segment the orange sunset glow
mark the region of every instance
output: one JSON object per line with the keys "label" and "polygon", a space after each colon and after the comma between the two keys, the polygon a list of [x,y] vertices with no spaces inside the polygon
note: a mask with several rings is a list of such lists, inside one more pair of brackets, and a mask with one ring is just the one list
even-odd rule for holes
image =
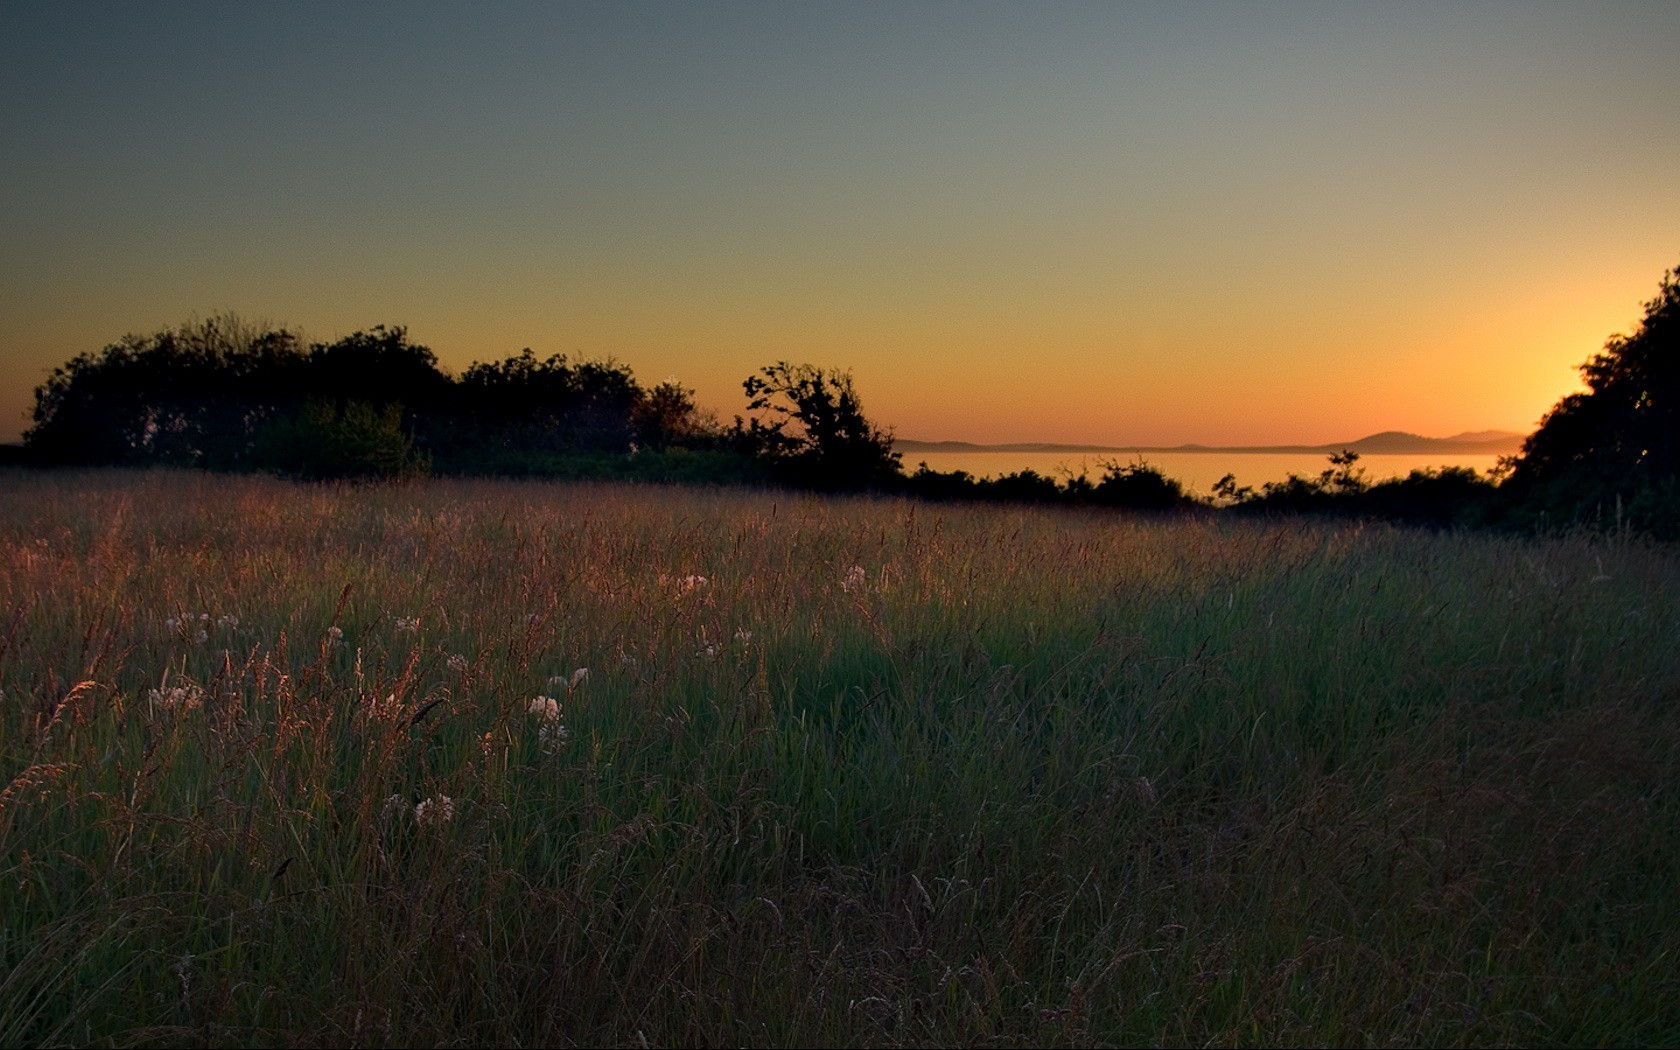
{"label": "orange sunset glow", "polygon": [[1680,134],[1661,115],[1680,87],[1680,9],[1673,4],[1404,6],[1052,5],[781,4],[209,7],[10,4],[0,15],[4,120],[0,440],[18,440],[36,387],[56,364],[122,337],[224,310],[328,340],[378,324],[403,325],[454,371],[519,351],[620,360],[649,384],[674,376],[723,419],[743,410],[742,378],[775,359],[849,368],[872,416],[906,439],[1118,445],[1321,443],[1392,429],[1437,436],[1487,428],[1524,432],[1578,383],[1577,364],[1629,324],[1680,246]]}

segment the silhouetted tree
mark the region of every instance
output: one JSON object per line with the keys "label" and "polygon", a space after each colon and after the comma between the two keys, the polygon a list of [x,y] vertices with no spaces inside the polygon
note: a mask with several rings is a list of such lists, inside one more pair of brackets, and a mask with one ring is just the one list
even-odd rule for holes
{"label": "silhouetted tree", "polygon": [[747,378],[743,384],[751,411],[762,413],[745,426],[737,419],[737,442],[757,446],[757,451],[774,461],[785,477],[797,483],[827,489],[864,488],[899,481],[899,454],[892,450],[892,435],[873,426],[864,415],[849,372],[827,370],[807,364],[794,365],[779,361]]}
{"label": "silhouetted tree", "polygon": [[1274,512],[1319,512],[1352,515],[1364,513],[1366,509],[1360,498],[1368,489],[1363,468],[1357,467],[1359,454],[1350,449],[1328,456],[1330,466],[1314,477],[1305,477],[1292,473],[1285,480],[1265,483],[1257,494],[1251,487],[1237,488],[1233,475],[1227,475],[1214,485],[1214,495],[1221,500],[1234,500],[1236,507],[1249,511]]}
{"label": "silhouetted tree", "polygon": [[400,405],[412,415],[433,413],[448,401],[453,382],[441,369],[431,348],[408,341],[406,327],[378,325],[369,330],[355,332],[330,344],[313,344],[308,356],[308,392],[312,397],[375,405]]}
{"label": "silhouetted tree", "polygon": [[917,470],[905,479],[903,490],[916,498],[943,501],[967,500],[976,498],[977,481],[968,471],[958,470],[947,472],[934,471],[925,461],[920,463]]}
{"label": "silhouetted tree", "polygon": [[1558,522],[1610,519],[1619,508],[1628,523],[1670,537],[1680,534],[1680,266],[1662,275],[1657,296],[1643,305],[1646,313],[1633,334],[1611,336],[1603,350],[1583,363],[1580,370],[1589,390],[1562,398],[1525,442],[1503,489],[1520,512]]}
{"label": "silhouetted tree", "polygon": [[405,329],[379,327],[305,350],[295,332],[249,324],[232,315],[215,315],[143,336],[130,335],[94,354],[82,354],[55,370],[37,391],[32,425],[24,441],[43,462],[98,464],[169,463],[224,469],[264,468],[274,460],[276,434],[289,434],[299,441],[327,432],[318,425],[323,409],[305,409],[315,402],[337,407],[338,429],[370,431],[360,405],[388,426],[387,406],[412,420],[429,418],[448,402],[453,385],[428,348],[408,342]]}
{"label": "silhouetted tree", "polygon": [[1015,503],[1052,504],[1060,502],[1065,494],[1053,477],[1043,475],[1032,469],[1026,469],[992,478],[985,478],[975,483],[973,498]]}
{"label": "silhouetted tree", "polygon": [[631,411],[636,442],[640,447],[658,450],[679,446],[693,448],[717,445],[722,432],[714,417],[700,411],[694,400],[694,392],[671,379],[641,394]]}
{"label": "silhouetted tree", "polygon": [[1492,481],[1468,467],[1444,467],[1436,469],[1414,469],[1406,477],[1389,479],[1375,483],[1359,494],[1359,504],[1367,514],[1386,520],[1438,527],[1484,525],[1496,490]]}
{"label": "silhouetted tree", "polygon": [[1166,510],[1196,502],[1186,494],[1181,483],[1175,479],[1169,478],[1157,469],[1142,462],[1124,465],[1111,462],[1104,465],[1104,473],[1086,498],[1099,505],[1146,510]]}
{"label": "silhouetted tree", "polygon": [[42,462],[97,464],[161,462],[208,466],[238,466],[249,452],[254,434],[293,403],[302,390],[307,358],[296,335],[284,329],[265,330],[230,315],[216,315],[144,336],[130,335],[96,353],[83,353],[55,370],[36,392],[32,423],[24,442]]}
{"label": "silhouetted tree", "polygon": [[571,363],[564,355],[553,355],[541,361],[528,348],[516,355],[495,363],[475,363],[460,377],[458,406],[482,442],[508,449],[549,452],[582,450],[628,452],[637,433],[633,416],[644,395],[629,369],[612,361]]}

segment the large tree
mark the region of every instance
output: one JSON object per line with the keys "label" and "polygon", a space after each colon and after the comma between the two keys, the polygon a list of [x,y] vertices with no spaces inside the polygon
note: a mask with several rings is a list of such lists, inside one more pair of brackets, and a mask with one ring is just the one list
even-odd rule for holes
{"label": "large tree", "polygon": [[758,413],[748,430],[739,430],[778,466],[784,477],[801,484],[830,489],[868,488],[900,479],[900,454],[892,450],[892,434],[874,427],[864,415],[849,372],[781,362],[761,369],[743,382],[751,411]]}
{"label": "large tree", "polygon": [[270,464],[277,434],[304,434],[294,423],[321,415],[312,405],[340,419],[362,420],[366,412],[343,410],[352,405],[367,407],[382,424],[392,406],[405,431],[446,404],[454,387],[428,348],[408,342],[405,329],[380,327],[306,349],[296,332],[248,323],[229,313],[191,321],[146,336],[130,335],[96,353],[83,353],[55,370],[37,390],[32,424],[24,440],[39,462],[73,464],[173,464],[228,469],[262,468]]}
{"label": "large tree", "polygon": [[625,452],[636,438],[635,411],[645,396],[630,369],[611,360],[571,362],[562,354],[539,360],[528,347],[519,354],[494,363],[475,363],[460,377],[457,400],[476,441],[492,447],[547,453],[577,451]]}
{"label": "large tree", "polygon": [[1580,368],[1588,390],[1562,398],[1525,442],[1507,484],[1524,509],[1562,521],[1608,519],[1618,512],[1634,525],[1670,535],[1680,529],[1673,513],[1680,508],[1680,270],[1679,266],[1662,277],[1657,296],[1645,304],[1645,317],[1631,334],[1614,336]]}
{"label": "large tree", "polygon": [[240,461],[260,428],[300,397],[307,357],[298,337],[288,330],[250,324],[233,315],[218,315],[169,328],[148,336],[130,335],[96,353],[83,353],[55,370],[35,392],[33,423],[24,439],[34,455],[43,462],[92,464],[165,462],[198,465],[229,465]]}

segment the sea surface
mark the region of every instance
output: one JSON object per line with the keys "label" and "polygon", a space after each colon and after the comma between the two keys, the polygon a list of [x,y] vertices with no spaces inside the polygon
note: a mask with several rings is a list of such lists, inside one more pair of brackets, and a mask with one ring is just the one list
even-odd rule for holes
{"label": "sea surface", "polygon": [[[903,453],[904,472],[913,474],[924,461],[930,469],[942,472],[963,470],[977,477],[993,477],[1028,470],[1059,479],[1086,474],[1094,481],[1102,476],[1105,464],[1144,462],[1183,484],[1190,493],[1209,495],[1214,484],[1227,473],[1235,475],[1238,484],[1259,488],[1269,482],[1282,481],[1292,474],[1314,478],[1330,467],[1327,455],[1313,453],[1207,452],[1084,452],[931,451]],[[1431,454],[1362,454],[1355,465],[1370,482],[1405,476],[1413,470],[1457,466],[1473,468],[1485,476],[1498,462],[1498,455],[1435,453]]]}

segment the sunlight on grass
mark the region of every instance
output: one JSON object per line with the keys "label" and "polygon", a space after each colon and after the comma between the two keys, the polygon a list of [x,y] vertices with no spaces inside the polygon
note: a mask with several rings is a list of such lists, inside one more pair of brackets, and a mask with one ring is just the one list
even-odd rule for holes
{"label": "sunlight on grass", "polygon": [[7,474],[0,509],[0,877],[0,1038],[16,1043],[688,1044],[1667,1043],[1679,1032],[1677,847],[1680,566],[1670,549],[1609,537],[1536,541],[1293,522],[1274,524],[659,488],[464,481],[339,489],[189,473]]}

